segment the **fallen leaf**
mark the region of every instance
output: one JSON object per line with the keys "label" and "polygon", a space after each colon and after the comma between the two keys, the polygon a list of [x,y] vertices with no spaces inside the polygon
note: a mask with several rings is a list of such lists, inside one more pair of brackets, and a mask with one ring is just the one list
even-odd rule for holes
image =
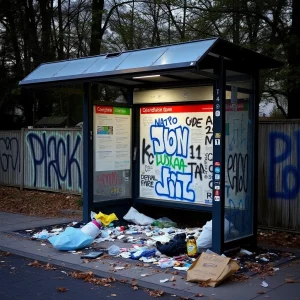
{"label": "fallen leaf", "polygon": [[288,283],[296,283],[298,282],[294,279],[286,279],[285,282]]}
{"label": "fallen leaf", "polygon": [[45,265],[44,269],[47,270],[57,270],[57,268],[48,263],[48,264]]}
{"label": "fallen leaf", "polygon": [[155,298],[160,297],[164,294],[164,291],[160,290],[149,290],[148,292],[150,296]]}
{"label": "fallen leaf", "polygon": [[64,292],[68,291],[68,289],[64,287],[58,287],[55,289],[59,292]]}
{"label": "fallen leaf", "polygon": [[128,281],[128,279],[120,279],[120,282],[123,283],[127,283]]}
{"label": "fallen leaf", "polygon": [[265,294],[265,292],[261,290],[256,293],[258,294]]}
{"label": "fallen leaf", "polygon": [[204,295],[199,293],[198,293],[193,296],[195,297],[204,297]]}
{"label": "fallen leaf", "polygon": [[35,267],[40,267],[41,265],[36,259],[35,261],[28,264],[28,266]]}

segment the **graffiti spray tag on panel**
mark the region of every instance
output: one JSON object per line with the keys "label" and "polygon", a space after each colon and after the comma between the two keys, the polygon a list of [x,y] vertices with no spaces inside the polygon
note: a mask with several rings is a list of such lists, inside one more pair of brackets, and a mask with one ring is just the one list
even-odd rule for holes
{"label": "graffiti spray tag on panel", "polygon": [[213,158],[212,151],[213,132],[212,111],[213,108],[211,104],[203,105],[167,106],[141,107],[140,126],[141,130],[140,141],[141,148],[140,157],[140,196],[148,198],[183,201],[193,203],[204,203],[208,204],[212,203],[212,162]]}

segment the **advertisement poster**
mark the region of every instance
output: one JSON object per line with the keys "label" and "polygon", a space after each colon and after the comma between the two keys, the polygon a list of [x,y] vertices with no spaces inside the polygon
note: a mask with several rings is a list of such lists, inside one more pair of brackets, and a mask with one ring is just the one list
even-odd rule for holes
{"label": "advertisement poster", "polygon": [[112,199],[128,198],[131,194],[131,113],[131,109],[123,107],[101,106],[94,106],[94,156],[94,202]]}
{"label": "advertisement poster", "polygon": [[121,107],[103,106],[94,106],[94,128],[95,162],[95,171],[123,170],[130,169],[130,155],[131,133],[131,112],[130,108]]}
{"label": "advertisement poster", "polygon": [[249,119],[248,102],[243,102],[226,104],[226,127],[225,146],[226,146],[225,153],[225,206],[235,209],[245,209],[245,205],[248,188],[248,166],[249,162],[248,155],[248,129]]}
{"label": "advertisement poster", "polygon": [[140,197],[162,200],[179,201],[187,203],[206,204],[212,205],[212,197],[213,145],[213,104],[194,104],[190,105],[154,106],[140,107]]}

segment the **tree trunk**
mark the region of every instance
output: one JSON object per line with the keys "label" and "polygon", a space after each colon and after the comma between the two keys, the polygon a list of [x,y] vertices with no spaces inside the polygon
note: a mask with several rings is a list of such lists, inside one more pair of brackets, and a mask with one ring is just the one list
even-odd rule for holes
{"label": "tree trunk", "polygon": [[104,7],[104,0],[93,0],[92,3],[92,21],[91,32],[90,51],[90,55],[96,55],[100,54],[101,42],[102,37],[101,35],[103,11]]}
{"label": "tree trunk", "polygon": [[289,32],[289,39],[288,60],[289,68],[288,91],[288,119],[300,118],[299,102],[300,96],[300,16],[300,0],[293,0],[292,5],[292,25]]}

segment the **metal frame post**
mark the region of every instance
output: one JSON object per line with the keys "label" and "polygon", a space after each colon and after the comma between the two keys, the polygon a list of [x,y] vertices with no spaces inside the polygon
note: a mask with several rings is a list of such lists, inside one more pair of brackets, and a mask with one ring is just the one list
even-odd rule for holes
{"label": "metal frame post", "polygon": [[84,83],[83,108],[83,221],[87,223],[90,218],[90,213],[93,203],[93,109],[92,100],[90,94],[90,87],[89,83]]}
{"label": "metal frame post", "polygon": [[226,75],[224,67],[224,62],[222,57],[220,56],[219,65],[215,72],[219,77],[219,79],[215,81],[213,93],[214,93],[214,109],[213,124],[214,128],[213,133],[213,196],[212,219],[212,250],[218,254],[222,254],[224,250],[224,217],[225,195],[225,124],[226,88],[225,90],[226,85],[225,81],[226,79]]}

